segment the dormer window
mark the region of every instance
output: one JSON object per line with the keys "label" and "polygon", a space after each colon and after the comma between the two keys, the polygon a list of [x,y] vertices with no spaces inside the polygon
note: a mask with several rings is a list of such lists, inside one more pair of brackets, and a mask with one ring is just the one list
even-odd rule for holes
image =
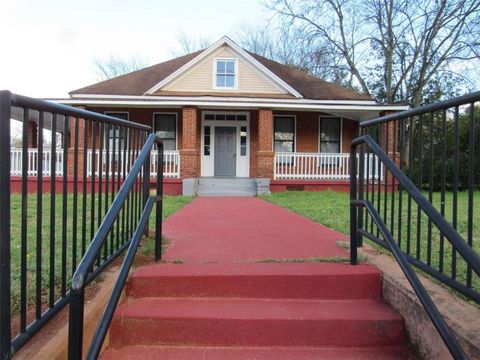
{"label": "dormer window", "polygon": [[236,89],[237,85],[237,59],[215,59],[215,88],[222,89]]}

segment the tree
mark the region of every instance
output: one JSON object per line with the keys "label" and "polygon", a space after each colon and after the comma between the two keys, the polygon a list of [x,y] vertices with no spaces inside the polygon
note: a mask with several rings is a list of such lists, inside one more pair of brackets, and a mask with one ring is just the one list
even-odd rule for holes
{"label": "tree", "polygon": [[204,49],[208,48],[211,44],[211,39],[204,37],[191,37],[187,35],[183,30],[177,36],[178,48],[171,51],[172,55],[177,57],[198,51]]}
{"label": "tree", "polygon": [[142,69],[147,66],[147,62],[140,58],[133,56],[129,58],[125,59],[115,56],[111,55],[108,59],[104,60],[97,59],[94,64],[99,80],[107,80],[127,73]]}
{"label": "tree", "polygon": [[432,0],[420,1],[396,0],[271,0],[269,6],[277,15],[284,27],[298,29],[306,40],[315,48],[320,45],[328,49],[340,63],[341,68],[346,71],[351,86],[357,85],[361,91],[387,103],[403,101],[417,107],[434,93],[440,96],[452,89],[442,80],[448,78],[464,84],[467,80],[455,71],[455,67],[466,66],[473,60],[478,67],[480,47],[480,2],[476,0]]}

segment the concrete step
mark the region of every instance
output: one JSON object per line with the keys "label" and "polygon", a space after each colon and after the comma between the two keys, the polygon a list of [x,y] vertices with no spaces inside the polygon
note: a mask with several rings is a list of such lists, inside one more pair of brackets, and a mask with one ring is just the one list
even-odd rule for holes
{"label": "concrete step", "polygon": [[200,196],[256,196],[255,179],[243,178],[200,178],[198,181],[197,195]]}
{"label": "concrete step", "polygon": [[143,298],[126,303],[118,307],[110,328],[110,346],[115,347],[134,345],[175,345],[198,346],[245,346],[249,347],[266,346],[357,347],[370,346],[402,345],[405,341],[404,324],[402,318],[379,300],[367,299],[343,300],[253,299],[217,298]]}
{"label": "concrete step", "polygon": [[141,267],[129,280],[126,290],[127,296],[132,298],[151,297],[198,297],[265,298],[278,299],[282,298],[303,299],[345,299],[349,300],[366,298],[375,299],[381,299],[381,272],[372,266],[362,264],[354,267],[347,264],[331,263],[258,263],[256,264],[204,264],[200,267],[196,265],[183,264],[179,266],[175,264],[155,265]]}
{"label": "concrete step", "polygon": [[118,349],[108,349],[101,357],[102,360],[132,360],[136,359],[149,360],[157,359],[170,360],[190,360],[194,359],[213,360],[250,360],[254,359],[261,360],[325,360],[329,359],[346,360],[397,360],[414,359],[411,354],[406,348],[393,346],[383,347],[341,348],[288,347],[196,347],[174,346],[130,346]]}
{"label": "concrete step", "polygon": [[198,184],[201,185],[213,186],[220,185],[254,185],[255,183],[255,179],[249,178],[199,178],[198,180]]}

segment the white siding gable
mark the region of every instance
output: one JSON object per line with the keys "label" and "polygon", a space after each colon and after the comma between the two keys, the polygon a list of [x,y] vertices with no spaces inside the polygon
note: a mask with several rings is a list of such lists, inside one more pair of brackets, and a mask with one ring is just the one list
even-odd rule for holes
{"label": "white siding gable", "polygon": [[[247,62],[232,49],[227,44],[220,47],[214,52],[198,63],[158,90],[160,92],[164,91],[179,92],[223,93],[221,92],[236,93],[272,94],[281,95],[289,94],[286,90],[280,87]],[[238,86],[234,89],[219,89],[214,87],[215,65],[215,58],[235,58],[238,62],[238,71],[237,76]]]}

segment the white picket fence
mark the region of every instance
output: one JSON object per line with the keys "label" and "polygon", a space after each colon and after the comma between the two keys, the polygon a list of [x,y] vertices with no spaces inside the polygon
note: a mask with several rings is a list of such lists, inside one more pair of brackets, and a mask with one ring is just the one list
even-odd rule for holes
{"label": "white picket fence", "polygon": [[[95,159],[92,155],[93,152],[90,148],[87,152],[87,176],[91,178],[94,168],[96,177],[102,170],[102,175],[106,175],[108,171],[109,176],[116,175],[125,159],[130,166],[135,159],[133,155],[124,154],[124,152],[109,152],[108,170],[107,167],[107,153],[104,149],[102,153],[102,166],[100,166],[100,154],[99,150],[95,150]],[[164,151],[164,177],[169,178],[180,178],[180,156],[178,151]],[[22,176],[22,148],[13,148],[11,151],[11,176]],[[28,176],[36,176],[38,173],[38,149],[30,147],[27,151],[27,172]],[[43,149],[42,174],[49,177],[51,173],[51,161],[52,157],[50,149]],[[63,149],[56,149],[55,173],[58,177],[63,175],[63,164],[64,158]],[[151,177],[157,176],[157,151],[151,151],[150,171]]]}
{"label": "white picket fence", "polygon": [[[23,152],[21,148],[11,148],[11,176],[22,176],[22,171],[23,158],[22,154]],[[27,148],[27,176],[37,176],[39,167],[38,150],[37,148]],[[52,153],[51,149],[44,149],[41,168],[43,176],[50,176],[51,172],[51,167]],[[63,160],[64,158],[63,149],[56,149],[55,170],[55,174],[60,177],[63,173]]]}
{"label": "white picket fence", "polygon": [[[348,180],[350,169],[350,153],[299,153],[277,152],[274,159],[274,179],[293,180],[305,179],[310,180]],[[366,177],[369,174],[370,179],[383,180],[383,172],[384,174],[383,164],[379,165],[377,157],[372,154],[365,154],[365,166],[364,173]]]}

